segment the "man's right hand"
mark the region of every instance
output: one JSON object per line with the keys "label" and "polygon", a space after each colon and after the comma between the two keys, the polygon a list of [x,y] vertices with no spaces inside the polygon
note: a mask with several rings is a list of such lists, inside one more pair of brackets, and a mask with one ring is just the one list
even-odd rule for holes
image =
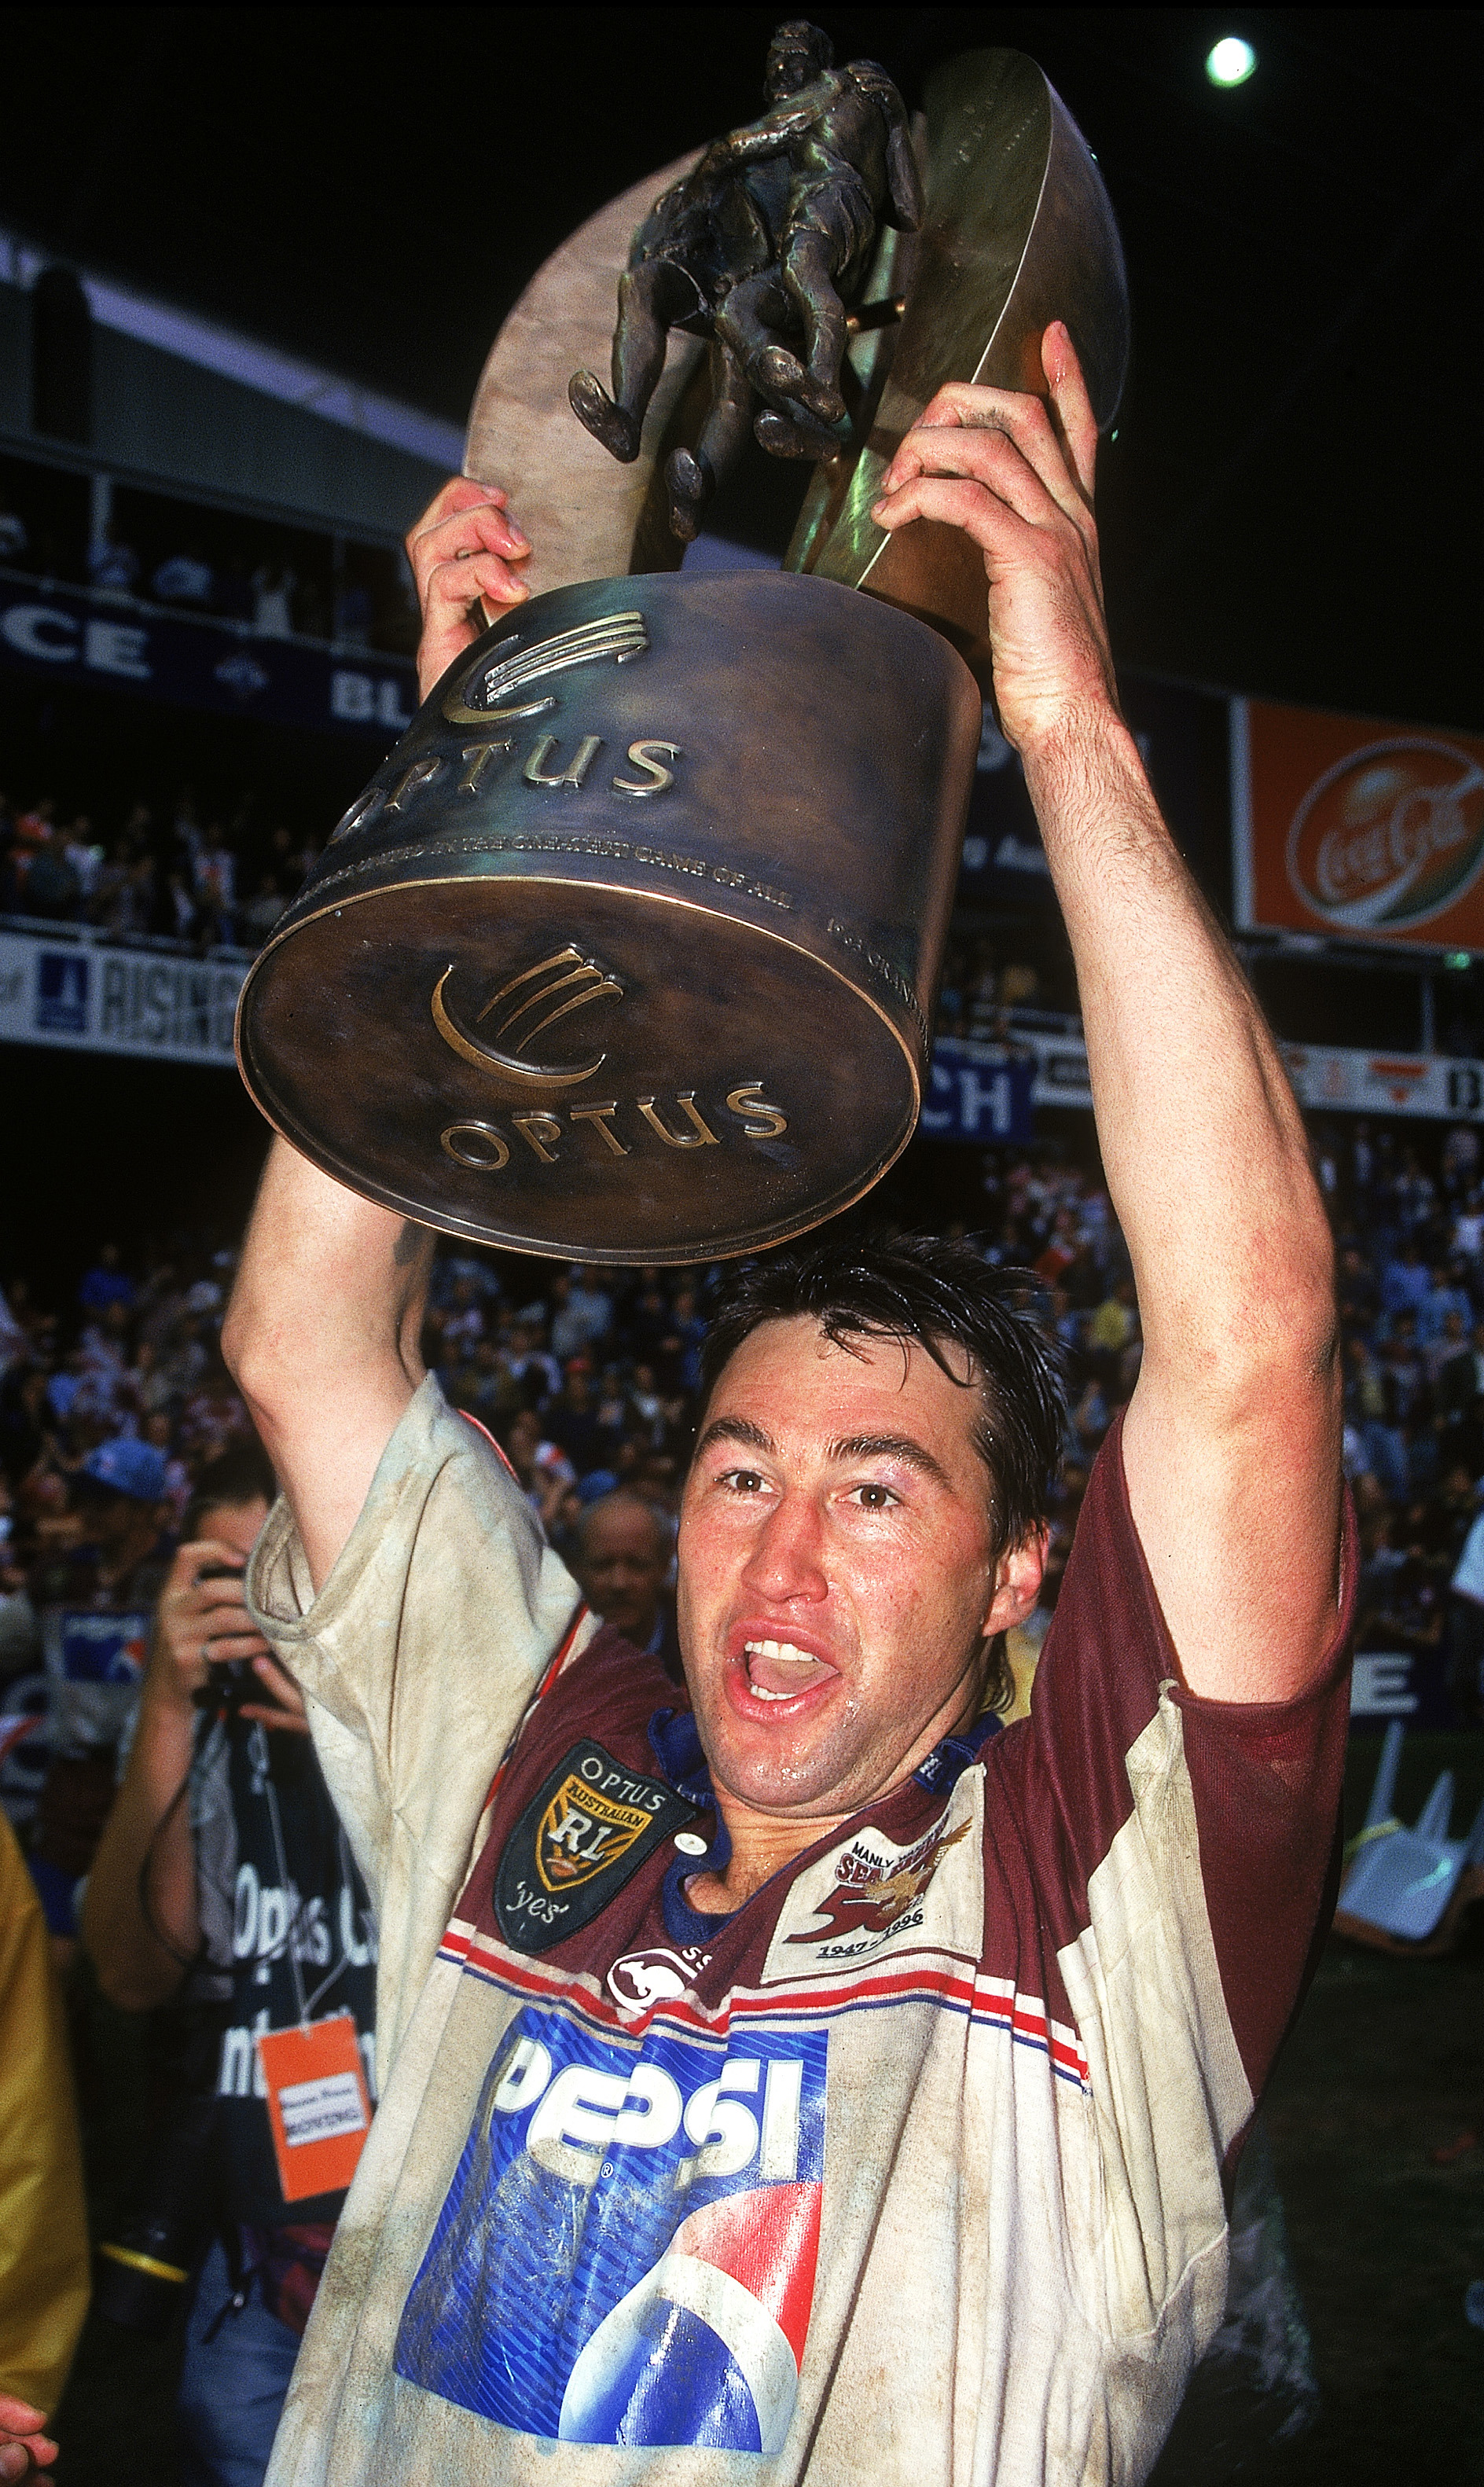
{"label": "man's right hand", "polygon": [[424,699],[457,657],[488,628],[478,600],[495,607],[522,602],[531,592],[514,566],[529,558],[529,541],[505,512],[508,496],[504,491],[460,476],[444,486],[405,540],[424,620],[418,654],[419,693]]}
{"label": "man's right hand", "polygon": [[267,1644],[246,1614],[241,1553],[224,1542],[205,1538],[181,1546],[171,1566],[157,1610],[154,1665],[161,1693],[188,1707],[197,1691],[208,1683],[210,1664],[236,1659],[256,1663],[271,1657]]}

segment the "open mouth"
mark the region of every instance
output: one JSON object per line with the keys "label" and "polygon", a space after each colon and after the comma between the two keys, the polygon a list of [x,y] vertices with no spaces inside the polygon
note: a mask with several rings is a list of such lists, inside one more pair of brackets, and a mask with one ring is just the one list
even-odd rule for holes
{"label": "open mouth", "polygon": [[775,1704],[793,1700],[832,1679],[837,1671],[817,1654],[788,1639],[750,1637],[743,1643],[742,1655],[749,1691],[759,1700]]}

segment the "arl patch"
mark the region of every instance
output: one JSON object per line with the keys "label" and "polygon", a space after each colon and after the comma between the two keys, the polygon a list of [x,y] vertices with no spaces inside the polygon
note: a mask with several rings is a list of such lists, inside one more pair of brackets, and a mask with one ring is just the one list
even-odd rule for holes
{"label": "arl patch", "polygon": [[505,1845],[495,1883],[494,1904],[501,1934],[514,1948],[539,1955],[585,1927],[605,1908],[658,1845],[697,1817],[698,1809],[665,1784],[621,1766],[599,1743],[585,1739],[570,1748],[522,1813]]}

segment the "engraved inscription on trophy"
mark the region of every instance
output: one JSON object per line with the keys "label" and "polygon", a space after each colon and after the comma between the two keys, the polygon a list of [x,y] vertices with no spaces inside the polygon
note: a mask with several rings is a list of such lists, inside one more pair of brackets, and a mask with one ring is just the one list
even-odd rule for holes
{"label": "engraved inscription on trophy", "polygon": [[483,657],[445,695],[442,713],[451,724],[502,726],[547,713],[557,705],[552,692],[522,702],[518,693],[554,674],[609,658],[621,664],[647,651],[650,644],[643,615],[635,610],[589,621],[525,648],[518,633],[500,642],[494,657]]}
{"label": "engraved inscription on trophy", "polygon": [[717,1144],[717,1135],[706,1122],[695,1102],[695,1090],[688,1090],[677,1095],[676,1104],[684,1120],[678,1130],[670,1129],[658,1110],[659,1101],[653,1095],[637,1098],[637,1109],[654,1132],[671,1148],[682,1149]]}
{"label": "engraved inscription on trophy", "polygon": [[[651,645],[644,614],[632,610],[599,618],[525,646],[519,634],[501,640],[494,656],[482,657],[445,693],[442,715],[452,724],[507,727],[551,713],[559,704],[554,690],[520,697],[555,674],[610,659],[620,665],[647,652]],[[508,732],[461,746],[457,792],[479,796],[496,760],[516,758],[519,784],[537,791],[577,793],[586,783],[605,738],[587,730],[571,739],[546,730],[521,752]],[[429,754],[410,763],[392,785],[373,785],[351,806],[331,835],[332,846],[378,818],[400,815],[445,771],[443,758]],[[645,736],[629,742],[625,759],[630,773],[615,772],[607,779],[609,792],[633,801],[652,798],[673,788],[682,746],[661,737]]]}
{"label": "engraved inscription on trophy", "polygon": [[[519,784],[539,792],[578,792],[602,780],[591,776],[593,764],[603,745],[603,737],[585,731],[569,743],[551,732],[536,736],[517,769]],[[373,785],[341,820],[329,841],[332,846],[376,820],[403,814],[443,775],[444,760],[432,755],[409,766],[390,787]],[[660,737],[642,737],[629,743],[625,757],[628,768],[638,774],[612,773],[607,779],[608,792],[630,800],[644,800],[663,795],[674,787],[683,746]],[[509,759],[521,748],[512,737],[503,737],[462,745],[458,756],[463,765],[456,779],[458,794],[476,796],[486,790],[495,759]],[[744,874],[697,865],[725,885],[752,887]],[[667,856],[639,854],[641,860],[668,861]],[[518,839],[498,841],[499,845],[520,844]]]}
{"label": "engraved inscription on trophy", "polygon": [[558,737],[548,733],[541,736],[526,761],[521,773],[525,784],[535,787],[579,789],[602,743],[602,738],[589,734],[582,737],[567,766],[549,765],[560,748]]}
{"label": "engraved inscription on trophy", "polygon": [[[755,1142],[779,1138],[789,1128],[789,1115],[763,1095],[764,1081],[750,1078],[727,1090],[724,1110],[741,1129],[714,1129],[693,1086],[664,1097],[650,1092],[622,1104],[616,1100],[595,1101],[555,1110],[529,1109],[510,1115],[510,1126],[540,1164],[552,1165],[561,1161],[559,1142],[596,1132],[608,1156],[626,1160],[646,1132],[670,1149],[694,1149],[740,1137]],[[489,1118],[468,1118],[447,1125],[438,1137],[445,1156],[470,1170],[497,1174],[511,1162],[511,1143],[498,1124]],[[631,1118],[627,1138],[617,1126],[621,1114]],[[714,1122],[722,1123],[722,1113],[712,1107]]]}
{"label": "engraved inscription on trophy", "polygon": [[415,762],[406,768],[388,796],[385,807],[388,813],[401,812],[419,790],[432,784],[441,773],[444,764],[437,756],[428,756]]}
{"label": "engraved inscription on trophy", "polygon": [[460,755],[465,766],[459,781],[459,792],[472,795],[478,792],[481,780],[491,759],[498,754],[509,754],[515,746],[509,738],[463,745]]}
{"label": "engraved inscription on trophy", "polygon": [[438,1033],[450,1048],[475,1066],[521,1088],[572,1088],[592,1077],[607,1057],[602,1050],[577,1063],[548,1063],[523,1058],[524,1051],[549,1027],[575,1012],[602,1000],[623,1000],[624,988],[617,979],[571,941],[502,985],[476,1015],[475,1028],[505,1003],[511,1006],[490,1031],[495,1040],[509,1036],[533,1013],[550,1004],[543,1016],[521,1030],[513,1049],[481,1039],[455,1015],[455,1004],[447,989],[456,971],[452,964],[438,979],[431,998],[432,1017]]}

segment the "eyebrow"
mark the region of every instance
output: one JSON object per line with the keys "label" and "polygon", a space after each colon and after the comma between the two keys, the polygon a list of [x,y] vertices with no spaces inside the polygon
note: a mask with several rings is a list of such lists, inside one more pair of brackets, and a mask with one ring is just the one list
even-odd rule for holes
{"label": "eyebrow", "polygon": [[[931,1452],[910,1437],[889,1434],[862,1434],[835,1439],[827,1445],[826,1458],[837,1463],[882,1458],[894,1459],[916,1469],[946,1486],[950,1483],[945,1470]],[[721,1417],[708,1427],[696,1448],[698,1458],[717,1441],[735,1441],[759,1450],[771,1451],[775,1446],[770,1437],[758,1424],[742,1417]]]}
{"label": "eyebrow", "polygon": [[764,1429],[751,1421],[741,1417],[724,1417],[714,1421],[707,1427],[696,1446],[695,1458],[698,1458],[715,1442],[729,1440],[766,1451],[775,1447]]}
{"label": "eyebrow", "polygon": [[828,1457],[843,1462],[888,1457],[914,1467],[946,1486],[949,1482],[946,1472],[934,1455],[912,1438],[889,1434],[855,1435],[834,1441],[828,1447]]}

